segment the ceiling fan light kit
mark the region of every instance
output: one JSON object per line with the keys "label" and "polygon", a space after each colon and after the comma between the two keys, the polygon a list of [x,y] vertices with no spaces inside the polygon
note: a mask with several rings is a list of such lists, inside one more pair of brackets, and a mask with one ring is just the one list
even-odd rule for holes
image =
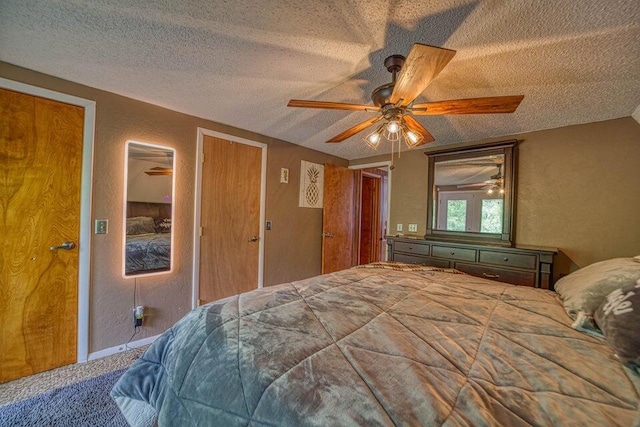
{"label": "ceiling fan light kit", "polygon": [[409,149],[419,145],[424,138],[422,134],[416,131],[411,130],[404,122],[398,123],[398,121],[392,120],[381,125],[373,132],[366,136],[363,140],[373,149],[377,149],[381,140],[384,138],[392,143],[403,140]]}
{"label": "ceiling fan light kit", "polygon": [[384,65],[392,75],[392,82],[380,86],[373,90],[371,98],[374,105],[355,104],[321,101],[299,100],[290,100],[288,106],[293,107],[346,110],[378,113],[380,115],[358,124],[327,141],[329,143],[339,143],[363,131],[382,119],[386,121],[375,130],[363,139],[372,149],[376,149],[383,138],[391,142],[393,156],[393,143],[398,142],[398,153],[400,149],[400,140],[404,140],[408,148],[413,148],[436,140],[413,116],[430,115],[509,113],[515,112],[524,95],[461,99],[413,104],[414,101],[451,60],[456,52],[452,50],[416,43],[406,58],[401,55],[393,55],[385,58]]}

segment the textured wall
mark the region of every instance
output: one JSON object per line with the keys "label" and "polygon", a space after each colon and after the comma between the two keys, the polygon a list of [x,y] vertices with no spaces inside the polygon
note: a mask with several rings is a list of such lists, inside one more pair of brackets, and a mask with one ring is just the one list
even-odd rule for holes
{"label": "textured wall", "polygon": [[[623,256],[634,256],[640,254],[640,144],[640,125],[632,117],[565,127],[505,137],[494,140],[520,139],[519,150],[517,196],[516,244],[558,247],[563,252],[557,259],[556,276],[604,259]],[[407,223],[418,223],[418,235],[425,235],[426,223],[427,159],[421,150],[404,153],[395,161],[396,167],[393,172],[390,228],[393,232],[397,223],[403,223],[406,231]],[[352,164],[388,160],[388,155],[350,162]]]}
{"label": "textured wall", "polygon": [[[122,230],[124,146],[127,139],[167,145],[176,149],[176,214],[172,227],[175,234],[175,271],[171,274],[136,279],[138,288],[137,304],[148,306],[149,322],[134,339],[155,335],[164,331],[190,310],[191,295],[195,170],[197,126],[268,144],[266,217],[274,222],[274,229],[265,233],[265,285],[313,276],[320,273],[322,210],[298,208],[298,181],[301,160],[346,165],[344,160],[284,142],[183,114],[117,95],[80,85],[0,62],[0,76],[9,79],[96,101],[97,107],[94,155],[92,219],[109,219],[109,235],[93,235],[91,255],[90,322],[90,353],[126,342],[132,334],[132,315],[134,279],[122,279]],[[290,184],[279,184],[280,167],[290,167]]]}

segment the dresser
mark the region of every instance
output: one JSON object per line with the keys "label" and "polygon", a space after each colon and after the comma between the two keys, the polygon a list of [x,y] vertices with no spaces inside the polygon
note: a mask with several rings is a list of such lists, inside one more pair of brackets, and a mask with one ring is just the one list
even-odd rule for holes
{"label": "dresser", "polygon": [[420,264],[444,268],[453,268],[471,275],[516,285],[536,287],[553,290],[553,264],[557,249],[553,248],[524,246],[506,247],[432,240],[427,240],[420,238],[387,236],[388,260],[414,264]]}

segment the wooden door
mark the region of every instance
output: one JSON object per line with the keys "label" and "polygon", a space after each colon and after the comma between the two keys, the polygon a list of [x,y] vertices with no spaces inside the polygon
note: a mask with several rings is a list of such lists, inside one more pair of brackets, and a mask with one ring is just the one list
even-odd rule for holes
{"label": "wooden door", "polygon": [[77,310],[78,250],[49,250],[65,241],[78,244],[79,234],[80,198],[84,112],[83,108],[7,90],[0,88],[0,235],[2,239],[0,254],[0,383],[75,362],[77,355]]}
{"label": "wooden door", "polygon": [[380,224],[380,217],[379,213],[380,207],[380,183],[381,179],[379,176],[369,175],[365,173],[362,177],[361,186],[360,229],[359,263],[364,264],[379,261],[379,249],[381,245]]}
{"label": "wooden door", "polygon": [[357,236],[358,196],[356,181],[360,176],[360,172],[330,164],[325,164],[324,175],[323,237],[322,254],[322,273],[325,274],[349,268],[357,264],[358,244]]}
{"label": "wooden door", "polygon": [[260,213],[260,207],[262,148],[229,141],[205,135],[203,142],[204,160],[202,171],[201,216],[202,235],[200,242],[199,283],[199,299],[202,304],[258,288]]}
{"label": "wooden door", "polygon": [[388,175],[386,170],[384,171],[379,171],[383,174],[380,178],[380,188],[379,221],[379,240],[380,244],[378,250],[377,261],[382,261],[386,260],[387,246],[386,237],[388,233],[388,193],[389,189],[388,182]]}

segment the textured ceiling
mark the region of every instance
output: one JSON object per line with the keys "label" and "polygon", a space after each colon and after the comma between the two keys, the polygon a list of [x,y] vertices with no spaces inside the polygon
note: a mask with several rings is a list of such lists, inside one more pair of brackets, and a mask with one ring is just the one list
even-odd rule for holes
{"label": "textured ceiling", "polygon": [[362,158],[390,151],[386,145],[373,152],[362,142],[362,133],[339,144],[325,144],[325,140],[368,118],[373,113],[293,109],[285,106],[290,98],[368,103],[372,89],[391,80],[382,63],[391,54],[407,55],[414,41],[455,50],[457,55],[416,101],[522,94],[526,96],[515,114],[452,116],[424,116],[417,118],[436,138],[435,146],[628,116],[640,105],[640,4],[637,0],[417,1],[346,0],[157,1],[114,0],[94,1],[68,0],[1,0],[0,5],[0,60],[186,113],[267,135],[346,158]]}

